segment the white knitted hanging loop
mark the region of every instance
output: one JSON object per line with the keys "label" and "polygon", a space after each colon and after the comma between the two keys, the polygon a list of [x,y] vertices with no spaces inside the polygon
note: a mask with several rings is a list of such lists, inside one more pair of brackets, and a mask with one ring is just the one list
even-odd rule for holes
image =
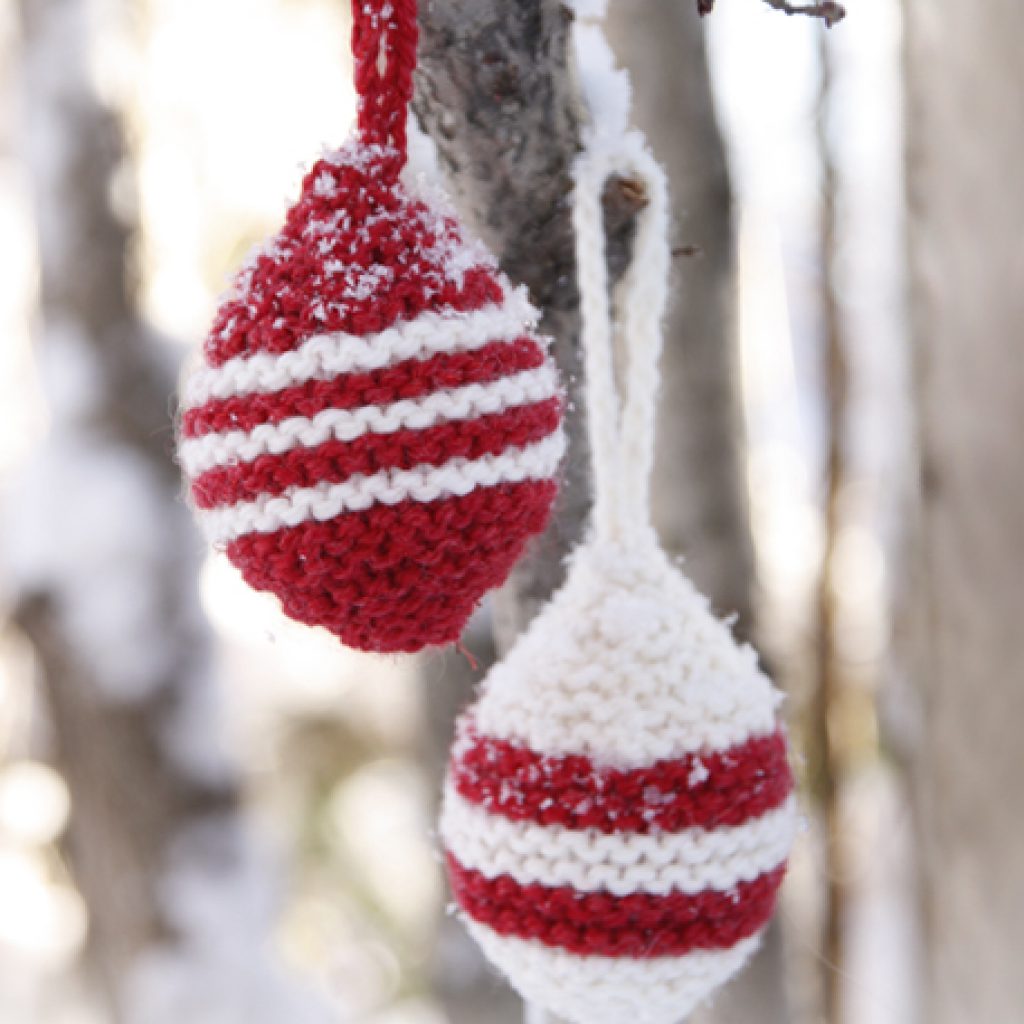
{"label": "white knitted hanging loop", "polygon": [[[598,535],[611,539],[638,531],[649,531],[649,487],[654,455],[656,394],[659,382],[658,363],[662,342],[661,323],[666,303],[669,266],[667,187],[664,172],[646,149],[641,135],[630,132],[610,140],[593,141],[576,163],[573,213],[587,383],[588,423],[594,474],[594,528]],[[646,192],[646,205],[640,216],[631,263],[619,287],[617,315],[613,316],[608,277],[602,196],[605,183],[614,173],[639,179]],[[625,360],[624,395],[617,394],[613,348],[617,342]]]}

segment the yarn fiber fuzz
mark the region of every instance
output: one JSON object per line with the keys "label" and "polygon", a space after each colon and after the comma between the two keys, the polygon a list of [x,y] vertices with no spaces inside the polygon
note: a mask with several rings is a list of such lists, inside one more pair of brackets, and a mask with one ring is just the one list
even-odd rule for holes
{"label": "yarn fiber fuzz", "polygon": [[775,716],[780,697],[758,667],[752,649],[738,645],[701,596],[650,539],[590,544],[577,551],[567,583],[483,684],[481,698],[460,719],[444,796],[441,831],[453,893],[477,942],[526,999],[579,1024],[676,1024],[744,964],[772,913],[795,831],[796,813],[784,734]]}
{"label": "yarn fiber fuzz", "polygon": [[484,592],[502,583],[530,537],[545,527],[556,490],[555,474],[564,450],[559,383],[534,311],[522,290],[514,290],[485,249],[469,239],[438,196],[414,193],[398,175],[405,157],[397,148],[357,138],[312,166],[279,234],[244,266],[218,313],[201,359],[183,382],[179,453],[202,528],[254,588],[275,592],[289,617],[328,629],[351,647],[380,652],[406,652],[455,640]]}

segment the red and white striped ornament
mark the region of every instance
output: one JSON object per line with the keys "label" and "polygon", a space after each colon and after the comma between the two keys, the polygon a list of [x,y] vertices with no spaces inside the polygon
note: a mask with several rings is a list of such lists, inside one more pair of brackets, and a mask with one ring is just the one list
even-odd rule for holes
{"label": "red and white striped ornament", "polygon": [[[605,149],[595,143],[577,169],[575,220],[587,363],[589,430],[594,463],[595,505],[591,538],[573,555],[567,582],[483,684],[481,697],[460,719],[446,787],[440,829],[454,896],[483,951],[527,1000],[576,1024],[677,1024],[745,963],[772,913],[796,828],[796,814],[784,732],[775,715],[780,697],[758,668],[754,651],[738,644],[693,586],[660,549],[647,517],[657,359],[668,266],[666,189],[662,173],[635,136],[624,136]],[[636,240],[637,257],[624,283],[622,350],[628,362],[626,401],[616,398],[600,196],[612,172],[644,180],[649,201]]]}
{"label": "red and white striped ornament", "polygon": [[545,339],[536,334],[537,316],[523,289],[514,289],[484,247],[468,238],[442,197],[401,177],[406,161],[406,121],[416,43],[415,0],[361,0],[353,4],[353,48],[360,101],[358,134],[345,147],[313,165],[281,231],[244,266],[217,315],[201,360],[183,381],[179,455],[202,528],[255,588],[275,592],[288,616],[326,628],[352,647],[381,652],[411,651],[456,640],[483,593],[503,582],[529,537],[544,529],[556,491],[556,471],[564,450],[560,389]]}

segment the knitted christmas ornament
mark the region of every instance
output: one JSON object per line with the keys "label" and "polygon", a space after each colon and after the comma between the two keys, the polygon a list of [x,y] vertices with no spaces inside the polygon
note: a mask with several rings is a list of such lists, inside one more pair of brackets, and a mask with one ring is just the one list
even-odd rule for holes
{"label": "knitted christmas ornament", "polygon": [[482,245],[469,239],[442,198],[400,177],[406,162],[406,122],[416,50],[416,4],[411,0],[359,0],[353,3],[353,48],[360,101],[356,137],[312,166],[281,231],[244,266],[218,313],[200,362],[183,383],[179,454],[201,525],[254,588],[275,592],[288,616],[325,627],[354,648],[404,653],[456,640],[483,593],[503,582],[530,536],[544,529],[556,491],[555,473],[564,450],[559,385],[545,340],[534,332],[538,317],[522,290],[514,290]]}
{"label": "knitted christmas ornament", "polygon": [[[775,716],[780,698],[747,647],[738,645],[704,599],[661,550],[647,518],[657,364],[668,265],[666,192],[663,174],[632,134],[586,154],[577,169],[575,220],[587,363],[589,421],[596,495],[591,537],[574,555],[566,584],[482,685],[482,695],[458,723],[442,811],[441,830],[452,891],[483,951],[528,1001],[578,1024],[675,1024],[731,975],[751,954],[772,912],[793,837],[796,818],[784,733]],[[622,408],[616,396],[601,209],[601,189],[612,171],[638,176],[646,183],[649,201],[636,240],[637,257],[626,278],[621,342],[628,368]]]}

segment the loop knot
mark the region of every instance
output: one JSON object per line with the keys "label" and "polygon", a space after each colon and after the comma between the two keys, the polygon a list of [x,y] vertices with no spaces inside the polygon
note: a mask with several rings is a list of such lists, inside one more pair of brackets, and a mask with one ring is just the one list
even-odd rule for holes
{"label": "loop knot", "polygon": [[[658,361],[662,345],[661,323],[666,303],[670,256],[668,241],[668,195],[664,172],[648,151],[640,133],[629,132],[606,137],[595,136],[576,162],[573,213],[587,387],[587,416],[594,475],[594,522],[597,533],[607,539],[619,539],[625,534],[650,531],[649,484],[653,465],[656,397],[659,382]],[[602,196],[606,181],[614,174],[632,175],[644,184],[648,202],[641,212],[630,263],[619,287],[614,315],[608,274]],[[616,382],[615,351],[619,351],[625,368],[621,395]]]}

